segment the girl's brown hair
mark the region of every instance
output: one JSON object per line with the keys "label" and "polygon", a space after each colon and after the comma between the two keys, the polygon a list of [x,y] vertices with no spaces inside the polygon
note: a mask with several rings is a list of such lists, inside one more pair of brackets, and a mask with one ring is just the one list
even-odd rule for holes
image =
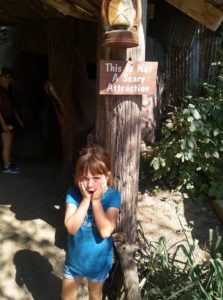
{"label": "girl's brown hair", "polygon": [[92,147],[87,147],[81,150],[79,159],[78,160],[76,165],[75,176],[75,183],[78,187],[78,184],[80,177],[86,175],[88,171],[90,171],[92,175],[102,174],[106,176],[109,176],[108,185],[112,185],[111,166],[110,158],[109,156],[105,149],[100,146],[90,146]]}

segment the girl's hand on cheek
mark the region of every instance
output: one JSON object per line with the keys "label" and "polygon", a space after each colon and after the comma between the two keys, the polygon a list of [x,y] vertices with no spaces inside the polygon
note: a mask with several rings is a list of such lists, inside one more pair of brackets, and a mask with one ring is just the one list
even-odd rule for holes
{"label": "girl's hand on cheek", "polygon": [[93,194],[91,198],[92,201],[97,201],[101,200],[101,198],[106,190],[107,190],[107,181],[105,181],[101,183],[98,187]]}
{"label": "girl's hand on cheek", "polygon": [[91,196],[86,190],[83,183],[80,181],[78,182],[80,183],[78,183],[81,194],[84,200],[85,199],[89,199],[90,201]]}

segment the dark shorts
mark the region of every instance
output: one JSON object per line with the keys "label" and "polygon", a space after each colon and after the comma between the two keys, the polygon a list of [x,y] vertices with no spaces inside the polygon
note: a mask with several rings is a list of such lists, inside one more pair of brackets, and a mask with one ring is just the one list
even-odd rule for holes
{"label": "dark shorts", "polygon": [[[11,130],[11,132],[14,131],[15,127],[15,119],[11,118],[5,118],[5,121],[8,126],[11,126],[10,132]],[[0,122],[0,132],[4,132],[3,128],[2,127]]]}

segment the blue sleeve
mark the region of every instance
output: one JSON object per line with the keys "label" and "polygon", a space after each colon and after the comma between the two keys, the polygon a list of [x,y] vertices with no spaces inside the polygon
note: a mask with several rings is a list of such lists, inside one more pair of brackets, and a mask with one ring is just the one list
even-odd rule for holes
{"label": "blue sleeve", "polygon": [[80,202],[81,198],[79,190],[74,186],[70,186],[67,192],[66,197],[66,204],[75,204],[73,205],[78,206]]}
{"label": "blue sleeve", "polygon": [[113,190],[111,194],[110,193],[108,208],[116,208],[120,209],[121,205],[121,197],[120,192],[114,189]]}

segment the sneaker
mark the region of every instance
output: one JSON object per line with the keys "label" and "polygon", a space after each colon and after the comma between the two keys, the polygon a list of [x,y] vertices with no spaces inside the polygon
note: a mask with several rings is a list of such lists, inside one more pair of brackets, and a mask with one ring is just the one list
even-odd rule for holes
{"label": "sneaker", "polygon": [[11,162],[10,167],[14,169],[15,170],[20,171],[20,169],[15,162]]}
{"label": "sneaker", "polygon": [[3,168],[2,172],[3,170],[3,173],[17,174],[18,172],[19,174],[19,170],[15,168],[11,165],[5,168]]}

